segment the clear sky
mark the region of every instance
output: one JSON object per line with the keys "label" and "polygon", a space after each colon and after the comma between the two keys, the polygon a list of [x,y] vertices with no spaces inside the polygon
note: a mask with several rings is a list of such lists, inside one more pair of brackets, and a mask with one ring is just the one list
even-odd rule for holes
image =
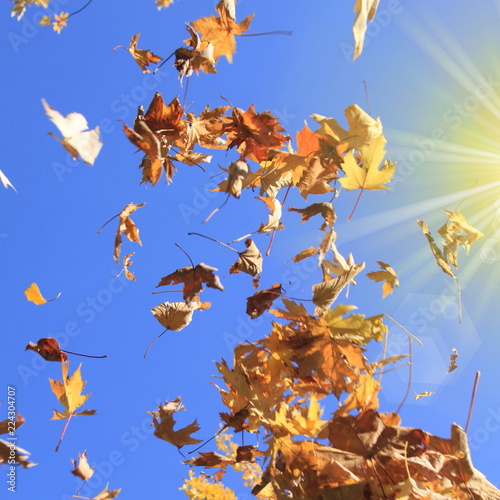
{"label": "clear sky", "polygon": [[[267,313],[253,322],[245,313],[245,298],[253,293],[250,276],[227,274],[235,254],[187,232],[202,232],[226,243],[256,229],[268,218],[265,207],[248,191],[238,200],[233,199],[204,226],[200,223],[226,196],[208,191],[223,177],[211,178],[238,156],[235,152],[217,154],[205,171],[180,164],[172,184],[140,185],[140,155],[122,132],[121,119],[131,127],[139,104],[147,107],[158,90],[168,102],[177,95],[184,98],[175,69],[168,63],[155,75],[144,75],[127,52],[113,47],[128,44],[133,34],[141,32],[140,46],[167,58],[187,38],[184,23],[212,14],[216,2],[179,1],[159,12],[153,0],[110,2],[95,0],[86,10],[70,18],[61,35],[38,24],[37,9],[30,9],[20,22],[10,17],[10,1],[0,7],[2,83],[0,96],[2,131],[0,168],[18,190],[1,188],[0,253],[2,277],[0,421],[5,418],[8,386],[16,387],[17,410],[27,421],[18,433],[18,445],[29,451],[37,467],[17,470],[17,499],[65,499],[75,493],[81,482],[70,474],[71,458],[86,449],[97,472],[84,493],[93,496],[109,482],[110,489],[123,488],[119,498],[186,498],[178,489],[189,472],[175,448],[153,437],[149,412],[180,395],[188,411],[177,415],[182,426],[198,418],[200,439],[207,439],[218,429],[218,411],[226,411],[212,382],[220,357],[231,363],[234,344],[266,335],[272,316]],[[343,193],[337,205],[337,247],[374,271],[378,260],[388,262],[400,275],[400,288],[382,302],[380,286],[362,276],[343,302],[356,304],[364,315],[388,313],[425,342],[423,347],[415,347],[412,392],[401,413],[404,423],[448,438],[453,421],[465,426],[475,373],[482,372],[469,433],[473,464],[495,484],[500,485],[497,455],[500,444],[500,396],[498,392],[500,240],[500,69],[498,63],[500,1],[486,0],[480,4],[462,0],[381,1],[377,17],[368,30],[364,53],[352,63],[352,1],[280,2],[242,0],[237,6],[238,21],[255,12],[250,33],[290,29],[292,36],[239,37],[233,64],[219,60],[216,74],[190,77],[186,101],[191,112],[224,104],[221,94],[243,110],[254,103],[257,111],[271,110],[293,138],[313,113],[334,117],[343,124],[343,110],[355,102],[383,121],[389,157],[399,163],[390,191],[365,192],[352,221],[346,221],[358,192]],[[190,263],[174,243],[181,245],[194,261],[217,267],[226,291],[207,289],[203,296],[213,304],[180,333],[167,332],[143,359],[147,344],[163,330],[149,310],[164,300],[181,300],[176,294],[151,295],[161,277]],[[53,408],[60,408],[46,379],[61,379],[59,363],[47,363],[24,346],[43,337],[56,337],[70,351],[109,356],[103,360],[82,359],[82,376],[92,394],[85,406],[98,414],[72,419],[58,454],[54,450],[64,423],[50,420]],[[276,235],[271,256],[264,261],[263,287],[280,282],[291,296],[310,297],[312,284],[321,281],[321,272],[309,260],[294,266],[286,261],[318,239],[316,220],[301,226],[297,214],[284,212],[286,230]],[[424,218],[434,233],[446,220],[444,210],[459,207],[471,224],[484,233],[467,256],[461,251],[458,275],[462,285],[463,324],[457,323],[455,283],[439,269],[415,220]],[[92,128],[100,124],[104,145],[93,167],[76,161],[46,132],[59,133],[43,111],[42,98],[64,115],[74,111],[84,114]],[[133,215],[144,246],[124,240],[122,255],[132,252],[136,282],[113,278],[121,271],[112,258],[116,220],[97,235],[100,226],[130,203],[147,203]],[[380,411],[395,411],[405,394],[408,371],[406,367],[384,377]],[[26,300],[23,291],[34,281],[48,299],[61,292],[58,300],[38,307]],[[390,354],[407,353],[407,337],[391,326]],[[53,0],[61,11],[75,12],[84,2]],[[445,376],[453,347],[458,350],[457,370]],[[248,491],[231,481],[239,499],[251,497]],[[288,206],[306,206],[298,194],[287,201]],[[373,345],[367,354],[375,359],[381,355],[381,346]],[[436,393],[416,401],[412,396],[425,390]],[[268,238],[260,234],[255,241],[265,250]],[[72,372],[81,359],[70,357]]]}

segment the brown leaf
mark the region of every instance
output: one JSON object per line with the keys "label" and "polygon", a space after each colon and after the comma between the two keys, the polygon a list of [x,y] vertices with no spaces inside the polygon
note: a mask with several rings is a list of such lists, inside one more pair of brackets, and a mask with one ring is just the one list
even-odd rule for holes
{"label": "brown leaf", "polygon": [[108,490],[108,483],[105,488],[98,494],[90,500],[110,500],[116,498],[121,491],[121,488],[116,490]]}
{"label": "brown leaf", "polygon": [[212,451],[210,452],[200,452],[198,457],[194,457],[191,459],[185,461],[184,464],[192,465],[197,466],[201,466],[207,468],[221,467],[224,468],[235,463],[235,460],[229,460],[224,456]]}
{"label": "brown leaf", "polygon": [[191,302],[189,305],[184,302],[165,302],[151,309],[154,316],[166,329],[174,331],[180,331],[192,321],[193,312],[198,309],[204,309],[210,307],[210,303],[206,302],[202,303],[198,302]]}
{"label": "brown leaf", "polygon": [[344,268],[342,274],[332,279],[312,286],[313,292],[313,302],[317,305],[314,313],[316,316],[320,315],[330,307],[336,299],[345,286],[352,282],[357,274],[365,267],[364,263],[356,265],[353,260],[351,255],[350,255],[346,266]]}
{"label": "brown leaf", "polygon": [[94,473],[94,467],[90,467],[87,458],[86,451],[78,454],[78,462],[72,459],[70,460],[73,464],[74,470],[71,470],[71,473],[85,481],[91,478]]}
{"label": "brown leaf", "polygon": [[247,298],[247,302],[246,313],[253,319],[257,318],[263,314],[265,310],[269,309],[273,303],[275,299],[279,298],[282,292],[282,288],[281,284],[274,284],[271,288],[264,290],[259,291],[250,297]]}
{"label": "brown leaf", "polygon": [[[136,33],[131,39],[130,44],[128,48],[125,47],[130,53],[143,72],[144,73],[150,73],[152,72],[146,67],[150,64],[155,64],[162,60],[162,58],[147,50],[143,49],[138,49],[137,45],[140,33]],[[115,47],[114,51],[115,49],[119,47]]]}
{"label": "brown leaf", "polygon": [[456,364],[456,360],[458,357],[458,351],[454,348],[452,348],[452,352],[453,352],[450,356],[450,362],[449,367],[447,373],[451,373],[453,371],[458,367]]}
{"label": "brown leaf", "polygon": [[[11,459],[13,458],[15,463],[20,465],[24,468],[29,468],[37,464],[27,460],[30,454],[31,453],[21,448],[16,445],[13,446],[12,441],[5,441],[0,438],[0,464],[8,464],[12,465]],[[11,455],[14,453],[14,456]]]}
{"label": "brown leaf", "polygon": [[59,344],[55,338],[47,337],[49,338],[42,338],[38,340],[37,344],[30,342],[25,348],[25,350],[32,350],[38,353],[44,359],[48,361],[67,361],[67,354],[60,350]]}
{"label": "brown leaf", "polygon": [[302,209],[290,207],[287,211],[293,211],[302,214],[302,223],[307,221],[315,215],[320,214],[324,217],[324,221],[319,230],[325,230],[328,226],[331,230],[336,219],[335,212],[333,206],[330,202],[325,202],[321,203],[315,203],[306,207]]}
{"label": "brown leaf", "polygon": [[198,117],[191,113],[186,113],[187,122],[188,122],[186,150],[191,150],[196,143],[203,147],[220,149],[225,147],[225,141],[222,137],[225,133],[225,124],[229,119],[224,115],[228,108],[227,106],[210,109],[208,104]]}
{"label": "brown leaf", "polygon": [[130,219],[130,215],[138,209],[145,205],[145,203],[138,204],[130,203],[119,213],[119,221],[117,231],[115,236],[114,253],[114,260],[118,263],[120,252],[120,247],[122,242],[121,233],[123,233],[130,241],[134,241],[142,245],[142,243],[139,237],[139,231],[134,222]]}
{"label": "brown leaf", "polygon": [[247,249],[243,252],[239,253],[239,257],[237,261],[233,263],[229,270],[231,274],[242,272],[244,272],[252,276],[256,276],[261,274],[263,257],[252,239],[248,238],[245,242]]}
{"label": "brown leaf", "polygon": [[25,423],[25,419],[20,415],[17,413],[15,413],[15,419],[13,419],[9,418],[5,420],[0,422],[0,435],[3,434],[11,433],[14,425],[16,430],[22,425]]}
{"label": "brown leaf", "polygon": [[417,400],[421,398],[430,396],[434,394],[435,394],[435,392],[425,391],[415,395],[414,399]]}
{"label": "brown leaf", "polygon": [[243,445],[237,447],[236,454],[236,462],[240,462],[244,461],[249,462],[254,462],[255,457],[264,456],[265,452],[258,450],[257,446],[251,445]]}
{"label": "brown leaf", "polygon": [[152,100],[148,109],[144,115],[144,120],[151,131],[157,133],[161,133],[162,137],[168,138],[168,143],[181,145],[181,138],[187,127],[182,118],[184,113],[183,109],[177,96],[166,106],[160,92],[156,92]]}
{"label": "brown leaf", "polygon": [[191,434],[199,430],[200,428],[197,424],[196,419],[194,422],[183,428],[176,430],[174,428],[176,422],[172,416],[176,409],[172,410],[168,403],[165,405],[160,404],[158,407],[158,411],[148,412],[152,415],[153,419],[152,423],[155,428],[154,434],[155,436],[168,442],[179,448],[185,445],[196,444],[202,441],[191,437]]}
{"label": "brown leaf", "polygon": [[213,272],[218,270],[203,263],[199,263],[195,268],[191,267],[191,266],[179,269],[161,279],[157,286],[176,285],[174,284],[183,283],[183,299],[188,303],[194,300],[198,293],[202,291],[204,282],[209,287],[224,291],[224,288],[220,281],[219,277]]}

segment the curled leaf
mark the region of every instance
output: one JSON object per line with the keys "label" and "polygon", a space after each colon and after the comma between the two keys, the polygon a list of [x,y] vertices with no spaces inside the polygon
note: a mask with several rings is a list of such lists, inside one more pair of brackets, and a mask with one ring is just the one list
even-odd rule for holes
{"label": "curled leaf", "polygon": [[139,231],[134,222],[130,219],[130,215],[138,209],[145,205],[145,203],[138,204],[130,203],[118,214],[119,220],[117,231],[115,236],[114,253],[114,260],[118,263],[120,253],[120,249],[122,241],[121,234],[122,232],[130,241],[134,241],[142,245],[142,243],[139,237]]}
{"label": "curled leaf", "polygon": [[67,354],[60,350],[59,344],[55,338],[48,337],[46,338],[42,338],[38,340],[37,344],[30,342],[25,348],[25,350],[32,350],[38,353],[44,359],[48,361],[67,361]]}
{"label": "curled leaf", "polygon": [[90,467],[87,459],[86,450],[78,454],[78,461],[71,459],[74,469],[70,471],[74,475],[80,478],[85,481],[86,481],[92,477],[94,473],[94,467]]}
{"label": "curled leaf", "polygon": [[261,274],[263,257],[252,239],[248,238],[245,242],[247,249],[243,252],[239,253],[239,257],[237,261],[233,263],[229,270],[231,274],[242,272],[244,272],[254,277]]}
{"label": "curled leaf", "polygon": [[269,289],[259,291],[250,297],[247,298],[247,302],[246,313],[253,319],[254,319],[262,315],[264,311],[270,308],[276,298],[280,297],[282,292],[282,288],[281,284],[275,284]]}
{"label": "curled leaf", "polygon": [[126,48],[133,57],[136,62],[144,73],[152,73],[147,67],[151,64],[155,64],[162,60],[162,58],[154,53],[144,49],[138,49],[137,46],[140,33],[138,33],[133,36],[131,40],[128,48],[122,46],[118,46],[113,49],[115,50],[118,48]]}

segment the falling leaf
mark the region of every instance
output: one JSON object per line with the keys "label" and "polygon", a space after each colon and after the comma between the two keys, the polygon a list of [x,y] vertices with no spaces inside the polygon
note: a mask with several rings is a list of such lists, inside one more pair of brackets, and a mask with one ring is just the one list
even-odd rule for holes
{"label": "falling leaf", "polygon": [[162,8],[166,8],[173,4],[174,2],[174,0],[155,0],[157,5],[158,10],[161,10]]}
{"label": "falling leaf", "polygon": [[166,105],[160,92],[156,92],[152,100],[148,109],[144,115],[145,122],[150,130],[156,133],[161,133],[163,137],[169,138],[169,143],[176,143],[182,134],[186,129],[186,124],[182,119],[184,112],[177,96],[168,105]]}
{"label": "falling leaf", "polygon": [[349,255],[347,264],[344,268],[342,273],[338,276],[329,280],[312,286],[313,290],[313,302],[317,305],[314,313],[316,316],[320,315],[330,307],[336,299],[344,287],[354,280],[354,277],[365,267],[365,263],[363,263],[356,265],[351,255]]}
{"label": "falling leaf", "polygon": [[278,118],[273,115],[268,111],[256,114],[254,105],[250,105],[247,111],[237,108],[233,108],[231,119],[226,125],[227,139],[227,148],[230,149],[236,147],[242,158],[247,157],[258,162],[264,161],[270,158],[270,149],[280,149],[290,137],[284,134],[285,130],[279,123]]}
{"label": "falling leaf", "polygon": [[67,354],[60,350],[60,346],[56,339],[51,337],[43,338],[38,340],[37,344],[30,342],[25,348],[25,350],[32,350],[38,353],[44,359],[48,361],[67,361]]}
{"label": "falling leaf", "polygon": [[230,16],[231,13],[219,3],[216,10],[218,11],[219,17],[213,16],[201,18],[190,24],[202,35],[203,42],[211,42],[214,47],[214,51],[213,55],[215,62],[223,55],[227,58],[228,62],[232,63],[232,56],[236,51],[236,41],[235,36],[241,35],[248,30],[254,14],[248,16],[241,23],[236,23]]}
{"label": "falling leaf", "polygon": [[121,492],[121,488],[116,490],[108,490],[108,488],[109,482],[104,489],[98,494],[96,496],[88,500],[110,500],[117,497],[120,492]]}
{"label": "falling leaf", "polygon": [[262,265],[263,257],[252,239],[249,238],[245,240],[246,251],[239,253],[239,257],[237,261],[233,263],[229,270],[231,274],[242,272],[246,273],[254,277],[262,273]]}
{"label": "falling leaf", "polygon": [[324,202],[322,203],[315,203],[306,207],[302,209],[291,207],[287,210],[295,212],[302,214],[302,218],[301,222],[303,223],[307,221],[312,217],[320,213],[323,217],[324,221],[319,229],[323,231],[328,227],[331,229],[336,218],[334,209],[333,205],[329,202]]}
{"label": "falling leaf", "polygon": [[12,417],[0,422],[0,435],[10,433],[12,428],[12,424],[14,421],[15,425],[16,430],[17,429],[22,425],[25,423],[25,419],[20,415],[17,413],[15,413],[15,419],[13,418]]}
{"label": "falling leaf", "polygon": [[342,166],[346,176],[340,178],[340,184],[347,190],[362,189],[358,197],[358,201],[364,190],[385,190],[389,188],[383,185],[391,180],[394,174],[396,164],[392,162],[388,159],[378,168],[386,153],[384,149],[386,141],[383,135],[379,135],[368,144],[360,148],[361,163],[359,166],[351,150],[346,154]]}
{"label": "falling leaf", "polygon": [[191,150],[196,143],[203,147],[220,149],[225,147],[225,141],[222,137],[225,133],[225,124],[229,119],[224,115],[228,108],[227,106],[221,106],[212,109],[207,105],[198,117],[193,113],[186,113],[186,119],[189,125],[187,132],[187,140],[186,149]]}
{"label": "falling leaf", "polygon": [[67,26],[67,19],[69,18],[70,14],[66,12],[61,12],[58,14],[54,14],[54,20],[52,24],[54,31],[55,31],[59,34],[63,28]]}
{"label": "falling leaf", "polygon": [[396,273],[389,264],[379,261],[377,261],[378,265],[382,268],[382,271],[371,272],[367,273],[367,277],[377,282],[383,281],[383,293],[382,298],[384,298],[389,294],[393,293],[394,287],[399,287],[399,281]]}
{"label": "falling leaf", "polygon": [[32,283],[24,292],[28,301],[35,303],[36,305],[40,305],[56,300],[61,295],[61,291],[53,298],[48,300],[43,297],[36,283]]}
{"label": "falling leaf", "polygon": [[49,132],[50,135],[59,141],[75,160],[80,157],[86,164],[93,165],[96,158],[103,144],[99,139],[100,130],[98,126],[92,130],[88,130],[88,123],[84,116],[75,112],[71,113],[64,117],[57,111],[48,105],[44,98],[42,101],[46,113],[62,134],[63,138],[62,140],[53,134]]}
{"label": "falling leaf", "polygon": [[218,453],[211,451],[213,452],[200,452],[198,457],[193,458],[185,461],[184,463],[188,465],[199,466],[206,467],[204,468],[220,467],[224,468],[235,463],[235,460],[228,460],[225,456]]}
{"label": "falling leaf", "polygon": [[158,181],[161,175],[163,165],[160,142],[157,136],[148,126],[143,116],[138,116],[134,123],[134,129],[130,129],[127,125],[123,123],[123,130],[131,142],[142,151],[146,154],[149,161],[148,168],[143,170],[143,182],[147,181],[155,185]]}
{"label": "falling leaf", "polygon": [[131,241],[134,241],[142,245],[142,243],[139,237],[139,231],[134,222],[130,219],[130,215],[138,209],[145,205],[145,203],[138,204],[130,203],[118,214],[119,220],[117,231],[115,236],[114,251],[114,260],[118,263],[120,252],[120,248],[122,243],[121,232]]}
{"label": "falling leaf", "polygon": [[379,1],[380,0],[356,0],[354,11],[356,12],[356,16],[353,27],[354,41],[355,42],[353,60],[355,60],[362,52],[364,43],[365,33],[367,29],[367,21],[373,21],[375,16]]}
{"label": "falling leaf", "polygon": [[265,310],[269,309],[273,303],[275,299],[279,298],[282,292],[281,284],[274,284],[271,288],[264,290],[259,291],[250,297],[247,298],[247,302],[246,313],[253,319],[257,318],[263,314]]}
{"label": "falling leaf", "polygon": [[231,163],[227,171],[228,173],[227,185],[225,191],[229,193],[235,197],[239,199],[242,188],[243,182],[249,173],[249,167],[247,163],[243,160],[238,160],[232,163]]}
{"label": "falling leaf", "polygon": [[431,395],[435,394],[435,392],[425,391],[415,395],[414,399],[418,400],[419,399],[425,397],[431,396]]}
{"label": "falling leaf", "polygon": [[192,321],[193,312],[198,309],[204,309],[210,307],[210,303],[206,302],[202,303],[198,302],[191,302],[189,305],[184,302],[165,302],[151,309],[151,311],[155,317],[166,329],[174,331],[180,331]]}
{"label": "falling leaf", "polygon": [[203,288],[203,282],[209,287],[224,291],[224,288],[220,281],[219,277],[213,272],[218,270],[203,263],[201,263],[194,267],[191,266],[179,269],[161,279],[156,287],[183,283],[183,299],[188,303],[192,302],[194,299]]}
{"label": "falling leaf", "polygon": [[78,462],[72,459],[71,459],[74,469],[70,471],[74,475],[80,478],[84,481],[86,481],[91,478],[94,473],[94,467],[90,467],[87,459],[86,450],[83,452],[78,454]]}
{"label": "falling leaf", "polygon": [[68,420],[62,432],[57,446],[55,451],[58,451],[60,445],[70,419],[75,416],[85,416],[94,415],[97,410],[84,410],[78,413],[77,411],[87,400],[90,396],[90,394],[83,395],[82,392],[85,386],[86,382],[82,380],[81,373],[81,363],[72,375],[68,377],[69,362],[65,361],[61,363],[62,367],[62,381],[49,379],[52,391],[65,409],[64,412],[53,410],[53,416],[51,420],[68,419]]}
{"label": "falling leaf", "polygon": [[28,458],[31,453],[21,448],[16,445],[11,441],[6,441],[0,438],[0,464],[6,465],[10,463],[11,467],[14,459],[14,463],[20,465],[24,468],[29,468],[37,464],[29,461]]}
{"label": "falling leaf", "polygon": [[5,174],[0,170],[0,180],[5,188],[11,187],[16,193],[17,191],[13,185],[11,183]]}
{"label": "falling leaf", "polygon": [[131,39],[130,44],[128,48],[122,46],[118,46],[113,49],[115,50],[120,47],[128,50],[133,57],[136,62],[144,73],[151,73],[151,71],[146,67],[150,64],[155,64],[162,60],[162,58],[147,50],[143,49],[138,49],[137,45],[140,33],[136,33]]}
{"label": "falling leaf", "polygon": [[456,359],[458,358],[458,351],[454,348],[452,348],[452,353],[450,356],[450,362],[448,370],[446,373],[450,373],[456,369],[458,367],[456,363]]}
{"label": "falling leaf", "polygon": [[134,274],[129,270],[130,266],[134,263],[129,259],[136,253],[129,253],[123,257],[123,268],[121,272],[124,272],[125,275],[128,280],[136,281]]}
{"label": "falling leaf", "polygon": [[197,420],[185,427],[177,430],[173,430],[176,423],[172,415],[178,410],[171,410],[167,403],[166,405],[159,404],[158,411],[149,412],[152,416],[153,420],[152,423],[155,428],[154,434],[155,436],[168,442],[179,448],[180,448],[186,445],[196,444],[202,441],[191,437],[192,433],[197,432],[200,428],[197,424]]}
{"label": "falling leaf", "polygon": [[347,143],[347,150],[355,149],[359,150],[363,147],[382,134],[383,127],[380,118],[374,119],[355,103],[345,109],[344,114],[349,127],[346,131],[335,119],[316,114],[311,115],[313,119],[320,124],[320,128],[314,133],[326,136],[338,142]]}

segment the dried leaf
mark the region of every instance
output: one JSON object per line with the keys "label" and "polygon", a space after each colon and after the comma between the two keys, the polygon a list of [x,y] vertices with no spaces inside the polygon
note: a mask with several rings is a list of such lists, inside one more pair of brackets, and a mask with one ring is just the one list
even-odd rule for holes
{"label": "dried leaf", "polygon": [[425,397],[431,396],[431,395],[435,394],[435,392],[425,391],[415,395],[414,399],[418,400],[419,399]]}
{"label": "dried leaf", "polygon": [[347,265],[343,270],[342,274],[329,280],[312,286],[313,290],[313,301],[316,306],[314,314],[318,316],[328,309],[329,309],[344,287],[349,284],[360,271],[364,269],[365,263],[357,265],[354,262],[352,255],[349,255]]}
{"label": "dried leaf", "polygon": [[48,361],[67,361],[67,354],[60,350],[59,344],[55,338],[48,337],[46,338],[42,338],[38,340],[37,344],[30,342],[25,348],[25,350],[32,350],[36,352],[42,356],[42,358]]}
{"label": "dried leaf", "polygon": [[74,469],[70,471],[74,475],[80,478],[84,481],[86,481],[92,477],[94,473],[94,467],[90,467],[87,459],[86,450],[83,452],[78,454],[78,462],[72,459],[71,459]]}
{"label": "dried leaf", "polygon": [[453,371],[458,367],[456,364],[456,360],[458,357],[458,351],[454,348],[452,348],[452,352],[453,352],[450,356],[450,362],[449,367],[447,373],[451,373]]}
{"label": "dried leaf", "polygon": [[257,318],[263,314],[265,310],[269,309],[273,303],[275,299],[279,298],[282,292],[282,288],[281,284],[274,284],[271,288],[264,290],[259,291],[250,297],[247,298],[247,302],[246,313],[253,319]]}
{"label": "dried leaf", "polygon": [[192,302],[198,294],[203,288],[203,282],[209,287],[224,291],[224,288],[220,281],[219,277],[213,272],[218,270],[201,262],[200,264],[193,268],[191,266],[179,269],[161,279],[157,286],[176,285],[174,284],[183,283],[183,299],[188,303]]}
{"label": "dried leaf", "polygon": [[234,197],[239,198],[242,189],[243,183],[249,173],[249,167],[247,163],[243,160],[238,160],[232,163],[231,163],[227,171],[228,173],[228,178],[226,182],[226,186],[224,190],[229,193]]}
{"label": "dried leaf", "polygon": [[207,468],[219,467],[224,468],[235,463],[235,460],[229,460],[224,456],[218,453],[212,451],[210,452],[200,452],[198,457],[193,458],[185,461],[184,463],[189,465],[200,466]]}
{"label": "dried leaf", "polygon": [[173,4],[174,2],[174,0],[155,0],[157,5],[158,10],[161,10],[162,8],[166,8]]}
{"label": "dried leaf", "polygon": [[288,210],[302,214],[302,218],[301,222],[303,223],[307,221],[312,217],[318,214],[322,215],[324,219],[322,226],[318,229],[325,230],[328,226],[331,230],[336,219],[335,212],[333,206],[330,202],[325,202],[321,203],[315,203],[306,207],[302,209],[290,207]]}
{"label": "dried leaf", "polygon": [[15,188],[4,173],[0,170],[0,180],[5,188],[11,187],[16,193],[17,191]]}
{"label": "dried leaf", "polygon": [[123,265],[123,267],[122,271],[125,275],[128,280],[136,281],[136,279],[134,275],[129,269],[129,268],[133,263],[134,262],[129,260],[135,254],[134,252],[128,254],[124,256],[122,261]]}
{"label": "dried leaf", "polygon": [[32,283],[24,292],[28,301],[35,303],[36,305],[40,305],[56,300],[61,295],[60,291],[54,298],[50,299],[45,299],[42,295],[36,283]]}
{"label": "dried leaf", "polygon": [[196,444],[202,441],[191,437],[192,433],[197,432],[200,428],[197,424],[197,420],[185,427],[174,431],[175,422],[176,423],[172,415],[177,410],[173,408],[173,411],[167,402],[166,405],[159,404],[158,411],[148,412],[152,415],[153,419],[152,423],[155,428],[154,434],[155,436],[168,442],[179,448],[185,445]]}
{"label": "dried leaf", "polygon": [[[137,45],[140,33],[136,33],[131,39],[130,44],[128,48],[122,47],[130,52],[136,62],[144,73],[152,73],[147,67],[151,64],[155,64],[162,60],[162,58],[147,50],[143,49],[138,49]],[[115,47],[114,51],[115,49],[119,47]]]}
{"label": "dried leaf", "polygon": [[235,37],[247,31],[252,20],[253,14],[249,16],[239,23],[235,23],[234,19],[231,18],[231,13],[219,3],[216,9],[219,13],[219,17],[213,16],[201,18],[190,24],[202,35],[203,42],[211,42],[214,47],[213,57],[216,62],[223,54],[231,64],[232,56],[236,51],[236,42]]}
{"label": "dried leaf", "polygon": [[57,140],[62,143],[63,147],[72,155],[75,161],[79,156],[86,164],[93,165],[96,158],[103,144],[99,139],[100,130],[98,126],[92,130],[88,130],[88,123],[84,116],[75,112],[71,113],[64,117],[57,111],[48,105],[44,98],[42,101],[46,113],[62,134],[63,138],[62,140],[50,132],[49,134]]}
{"label": "dried leaf", "polygon": [[104,489],[98,494],[90,500],[110,500],[117,497],[120,492],[121,492],[121,488],[116,490],[108,490],[108,483]]}
{"label": "dried leaf", "polygon": [[118,263],[120,252],[120,248],[122,243],[121,232],[131,241],[134,241],[142,245],[142,243],[139,237],[139,230],[135,224],[130,218],[130,215],[138,209],[145,205],[145,203],[138,204],[130,203],[119,213],[119,221],[117,231],[115,236],[114,251],[114,260]]}
{"label": "dried leaf", "polygon": [[379,2],[379,0],[356,0],[354,11],[356,12],[356,16],[353,27],[354,41],[355,42],[353,60],[354,60],[362,53],[364,42],[365,34],[367,27],[367,22],[374,19]]}
{"label": "dried leaf", "polygon": [[12,443],[12,441],[7,441],[0,439],[0,464],[8,464],[12,465],[12,459],[14,459],[14,463],[21,465],[24,468],[29,468],[37,464],[29,461],[28,458],[31,453],[23,449]]}
{"label": "dried leaf", "polygon": [[210,307],[210,303],[206,302],[202,303],[198,302],[191,302],[189,305],[184,302],[165,302],[151,309],[154,316],[166,329],[174,331],[180,331],[192,321],[193,312],[198,309],[204,309]]}
{"label": "dried leaf", "polygon": [[261,274],[263,257],[252,239],[249,238],[245,241],[246,251],[239,253],[239,257],[237,261],[233,263],[229,270],[231,274],[242,272],[244,272],[254,277]]}
{"label": "dried leaf", "polygon": [[382,298],[384,298],[389,294],[393,293],[394,287],[399,287],[399,281],[396,273],[389,264],[387,264],[381,261],[377,261],[378,265],[384,270],[380,271],[372,272],[367,273],[367,277],[377,282],[383,281],[383,293]]}
{"label": "dried leaf", "polygon": [[284,226],[281,220],[282,212],[282,208],[281,204],[277,198],[263,197],[256,197],[265,203],[268,208],[271,212],[268,216],[268,220],[266,224],[262,223],[257,231],[257,232],[262,233],[268,233],[271,231],[284,229]]}

